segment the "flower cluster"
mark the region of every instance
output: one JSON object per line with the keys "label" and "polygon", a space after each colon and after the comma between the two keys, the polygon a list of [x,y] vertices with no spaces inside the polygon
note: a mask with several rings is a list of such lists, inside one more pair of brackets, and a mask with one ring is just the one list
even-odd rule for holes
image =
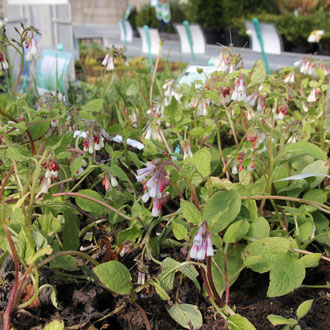
{"label": "flower cluster", "polygon": [[[243,167],[242,165],[244,156],[245,154],[246,153],[242,152],[237,156],[237,159],[236,161],[235,159],[234,165],[232,169],[232,174],[235,175],[239,172],[237,171],[242,171]],[[239,161],[239,169],[237,169],[237,160]]]}
{"label": "flower cluster", "polygon": [[190,258],[198,260],[203,260],[206,258],[204,257],[214,256],[214,251],[212,245],[211,235],[208,229],[206,220],[204,220],[197,233],[195,237],[194,238],[192,247],[190,251]]}
{"label": "flower cluster", "polygon": [[187,157],[191,158],[193,155],[191,148],[191,145],[189,141],[184,142],[183,140],[181,143],[181,147],[183,154],[183,159],[184,161]]}
{"label": "flower cluster", "polygon": [[214,62],[214,66],[220,70],[222,71],[226,71],[229,64],[229,55],[225,54],[225,52],[221,52],[218,56]]}
{"label": "flower cluster", "polygon": [[288,106],[286,105],[284,105],[276,109],[276,117],[275,115],[276,120],[283,120],[288,111]]}
{"label": "flower cluster", "polygon": [[295,74],[293,70],[291,72],[284,77],[284,82],[287,83],[294,83],[295,79]]}
{"label": "flower cluster", "polygon": [[96,151],[101,150],[104,146],[104,139],[100,133],[94,133],[92,137],[90,135],[90,137],[83,140],[83,148],[84,152],[88,152],[87,151],[91,154],[93,153],[93,144],[94,146],[94,150]]}
{"label": "flower cluster", "polygon": [[108,191],[112,188],[110,187],[114,187],[114,188],[118,186],[118,182],[116,178],[110,174],[110,175],[106,172],[105,172],[103,177],[102,178],[102,184],[105,188],[106,191]]}
{"label": "flower cluster", "polygon": [[42,193],[46,193],[48,192],[48,188],[52,181],[54,181],[59,175],[59,162],[52,159],[51,159],[46,163],[47,162],[42,163],[42,165],[45,169],[46,170],[45,175],[40,178],[41,181],[43,182],[41,188],[40,192]]}
{"label": "flower cluster", "polygon": [[26,41],[25,44],[25,48],[29,50],[28,51],[26,55],[26,60],[28,61],[32,61],[33,59],[37,60],[38,58],[37,43],[33,35],[31,38],[31,39]]}
{"label": "flower cluster", "polygon": [[106,66],[106,70],[109,71],[113,71],[115,69],[113,56],[109,53],[108,52],[105,56],[105,57],[102,62],[102,65],[105,66]]}
{"label": "flower cluster", "polygon": [[246,88],[245,82],[244,81],[242,73],[240,76],[235,82],[234,90],[231,97],[231,100],[236,101],[247,101]]}
{"label": "flower cluster", "polygon": [[[168,194],[163,191],[170,183],[170,178],[164,167],[166,165],[159,159],[151,162],[148,162],[146,167],[137,171],[136,181],[143,183],[144,189],[148,191],[143,195],[142,199],[145,204],[151,197],[153,200],[152,216],[158,217],[162,208],[168,200]],[[146,182],[146,180],[149,176],[149,178]]]}
{"label": "flower cluster", "polygon": [[317,95],[321,93],[321,92],[320,88],[316,87],[313,87],[307,99],[308,104],[309,103],[313,103],[317,101]]}
{"label": "flower cluster", "polygon": [[180,93],[176,90],[174,85],[175,81],[174,79],[168,79],[164,84],[162,87],[164,90],[164,97],[165,95],[164,101],[164,105],[165,107],[169,105],[171,103],[172,97],[173,96],[179,103],[181,102],[182,94]]}

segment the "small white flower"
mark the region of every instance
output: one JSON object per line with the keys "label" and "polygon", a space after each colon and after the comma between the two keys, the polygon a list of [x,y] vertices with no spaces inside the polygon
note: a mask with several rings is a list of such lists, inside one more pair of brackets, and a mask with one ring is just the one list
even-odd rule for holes
{"label": "small white flower", "polygon": [[316,88],[312,88],[312,89],[307,99],[307,102],[312,103],[316,102],[317,98],[316,97]]}

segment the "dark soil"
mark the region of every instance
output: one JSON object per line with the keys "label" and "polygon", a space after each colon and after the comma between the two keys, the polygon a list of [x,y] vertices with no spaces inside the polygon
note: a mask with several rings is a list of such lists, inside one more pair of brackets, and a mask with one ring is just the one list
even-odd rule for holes
{"label": "dark soil", "polygon": [[[13,311],[11,320],[13,327],[18,330],[34,329],[39,330],[48,322],[55,319],[64,320],[67,329],[145,329],[145,324],[140,310],[125,297],[113,294],[101,286],[92,281],[79,283],[75,281],[69,283],[57,276],[53,270],[43,269],[40,273],[41,284],[46,283],[51,283],[56,286],[58,302],[62,306],[62,310],[55,309],[50,300],[51,290],[44,290],[39,296],[39,301],[33,307],[20,311]],[[282,297],[267,298],[268,274],[257,274],[245,269],[230,291],[230,305],[237,313],[248,318],[257,329],[275,329],[267,319],[267,315],[272,314],[282,315],[287,318],[295,318],[295,312],[300,303],[309,299],[314,299],[312,309],[299,323],[302,329],[330,329],[330,302],[325,289],[299,288],[292,293]],[[213,309],[189,279],[180,284],[176,278],[175,287],[170,293],[171,301],[175,301],[176,292],[179,291],[180,302],[196,304],[202,313],[204,325],[202,329],[206,330],[215,329],[227,329],[225,321],[219,316],[215,318]],[[137,294],[137,303],[145,312],[150,322],[152,329],[159,330],[181,329],[181,327],[173,321],[166,311],[167,303],[161,300],[152,287]],[[4,310],[13,284],[14,264],[9,256],[4,262],[0,271],[0,275],[3,283],[0,289],[0,309]],[[313,285],[323,285],[330,280],[329,265],[322,260],[317,268],[308,269],[304,284]],[[149,271],[153,274],[158,274],[160,270],[158,265],[150,265]],[[133,265],[133,257],[125,259],[124,263],[129,267]],[[120,310],[100,322],[99,320],[116,309]],[[137,279],[137,274],[133,272],[133,281]],[[2,318],[0,324],[2,330]],[[25,295],[29,294],[28,289]]]}

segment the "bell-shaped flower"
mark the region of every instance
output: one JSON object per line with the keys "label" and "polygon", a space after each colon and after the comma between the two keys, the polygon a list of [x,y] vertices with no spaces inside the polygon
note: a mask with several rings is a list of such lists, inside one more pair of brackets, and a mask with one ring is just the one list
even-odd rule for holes
{"label": "bell-shaped flower", "polygon": [[34,59],[38,59],[37,43],[34,37],[32,37],[29,46],[29,50],[26,56],[26,60],[28,61],[32,61]]}
{"label": "bell-shaped flower", "polygon": [[175,81],[174,79],[168,79],[164,84],[162,87],[164,90],[164,97],[165,95],[164,101],[164,105],[165,107],[169,105],[171,103],[172,97],[176,97],[174,98],[178,101],[177,102],[181,103],[182,94],[176,90],[175,85],[174,87]]}
{"label": "bell-shaped flower", "polygon": [[284,105],[282,106],[277,109],[276,110],[276,114],[275,119],[278,120],[283,120],[284,118],[287,113],[288,107],[287,105]]}
{"label": "bell-shaped flower", "polygon": [[5,70],[7,70],[9,67],[8,63],[5,56],[4,52],[0,51],[0,69]]}
{"label": "bell-shaped flower", "polygon": [[212,244],[211,236],[208,229],[207,224],[208,223],[204,220],[197,233],[194,238],[192,247],[190,251],[190,258],[198,260],[204,260],[206,256],[207,257],[214,256],[214,252]]}
{"label": "bell-shaped flower", "polygon": [[284,77],[284,82],[287,83],[294,83],[295,79],[295,75],[293,69],[289,74]]}
{"label": "bell-shaped flower", "polygon": [[318,89],[316,87],[312,88],[312,89],[307,99],[307,102],[311,103],[315,103],[317,100]]}
{"label": "bell-shaped flower", "polygon": [[[137,171],[137,175],[136,178],[138,182],[143,182],[144,186],[144,190],[147,190],[142,198],[143,202],[148,202],[149,198],[153,198],[153,203],[152,214],[154,217],[158,217],[163,206],[167,202],[168,198],[168,194],[163,191],[170,183],[170,178],[168,174],[165,169],[166,163],[163,163],[162,160],[157,160],[153,162],[148,162],[146,167]],[[148,181],[145,180],[149,177]]]}
{"label": "bell-shaped flower", "polygon": [[259,94],[256,92],[255,92],[251,94],[247,97],[246,102],[246,104],[251,107],[254,107]]}
{"label": "bell-shaped flower", "polygon": [[247,100],[246,91],[246,86],[242,75],[240,75],[240,77],[236,80],[234,89],[233,93],[231,97],[231,100],[236,101],[245,101]]}
{"label": "bell-shaped flower", "polygon": [[224,52],[221,52],[218,56],[214,62],[214,66],[219,69],[219,70],[224,71],[227,69],[228,61]]}

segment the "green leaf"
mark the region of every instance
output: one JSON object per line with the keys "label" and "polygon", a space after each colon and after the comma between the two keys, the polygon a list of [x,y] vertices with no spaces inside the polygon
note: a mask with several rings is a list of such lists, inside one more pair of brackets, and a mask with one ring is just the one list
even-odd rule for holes
{"label": "green leaf", "polygon": [[270,231],[269,223],[268,222],[265,218],[261,217],[257,217],[259,218],[255,218],[251,224],[248,232],[246,236],[252,238],[257,239],[265,237],[269,237]]}
{"label": "green leaf", "polygon": [[161,286],[159,283],[151,280],[148,280],[148,282],[149,284],[154,286],[157,293],[162,300],[165,300],[170,301],[170,297],[169,296],[166,292]]}
{"label": "green leaf", "polygon": [[31,155],[28,155],[28,151],[24,148],[21,147],[17,145],[13,146],[12,144],[7,150],[7,157],[11,159],[12,160],[21,162],[29,160],[32,158]]}
{"label": "green leaf", "polygon": [[136,240],[140,235],[140,229],[135,225],[134,225],[129,228],[126,229],[119,232],[117,238],[117,244],[120,245],[126,240],[130,241],[134,243]]}
{"label": "green leaf", "polygon": [[24,225],[22,225],[21,228],[21,230],[19,234],[19,238],[25,242],[25,259],[27,263],[27,264],[31,264],[34,259],[35,253],[35,244],[31,231],[32,230]]}
{"label": "green leaf", "polygon": [[305,268],[312,267],[317,267],[320,260],[322,256],[322,254],[320,253],[311,253],[313,254],[302,256],[304,257],[300,258],[301,262],[303,263]]}
{"label": "green leaf", "polygon": [[173,222],[173,233],[176,239],[180,240],[187,239],[188,233],[188,232],[187,228],[183,225],[179,223],[175,222]]}
{"label": "green leaf", "polygon": [[65,322],[56,320],[54,321],[53,321],[47,324],[43,329],[44,330],[63,330],[64,328],[64,323]]}
{"label": "green leaf", "polygon": [[50,262],[50,268],[58,268],[63,269],[69,271],[74,271],[78,270],[78,262],[76,258],[70,255],[66,255],[64,256],[58,257],[54,259]]}
{"label": "green leaf", "polygon": [[295,325],[297,324],[297,320],[293,319],[294,318],[287,319],[283,317],[278,315],[271,314],[267,316],[267,319],[271,322],[273,326],[282,325]]}
{"label": "green leaf", "polygon": [[240,195],[235,191],[232,190],[228,191],[220,191],[215,193],[206,203],[204,207],[203,216],[208,222],[208,225],[211,233],[214,234],[219,232],[226,228],[236,217],[239,213],[241,208],[241,202]]}
{"label": "green leaf", "polygon": [[237,242],[242,238],[243,238],[248,231],[250,226],[247,220],[241,220],[232,224],[228,227],[224,236],[223,241],[228,244]]}
{"label": "green leaf", "polygon": [[197,280],[198,275],[199,277],[199,273],[192,264],[188,264],[182,263],[176,268],[180,271],[191,280],[192,280],[198,289],[200,289],[200,286],[198,281]]}
{"label": "green leaf", "polygon": [[46,255],[50,255],[53,251],[53,250],[50,245],[47,245],[37,251],[33,257],[28,261],[30,261],[29,265],[30,264],[34,263],[37,259]]}
{"label": "green leaf", "polygon": [[[242,255],[243,260],[245,265],[253,270],[257,272],[262,273],[269,271],[273,262],[278,256],[287,252],[290,246],[290,240],[284,238],[278,237],[265,237],[257,240],[249,244],[245,249]],[[252,263],[252,260],[256,261],[256,263]],[[258,258],[255,257],[258,256]]]}
{"label": "green leaf", "polygon": [[290,144],[287,144],[285,148],[286,152],[291,153],[295,155],[304,155],[306,154],[312,156],[317,159],[320,159],[324,161],[328,158],[325,152],[314,144],[304,141],[299,142]]}
{"label": "green leaf", "polygon": [[[238,245],[234,251],[226,256],[227,270],[227,276],[230,287],[238,278],[243,265],[243,261],[241,257],[242,252],[244,249],[244,245]],[[212,277],[217,291],[221,296],[225,290],[225,283],[223,273],[224,275],[224,258],[223,253],[219,251],[215,255],[212,259],[211,269],[212,273]]]}
{"label": "green leaf", "polygon": [[157,279],[162,287],[167,291],[172,289],[176,270],[180,263],[169,257],[162,262],[162,270]]}
{"label": "green leaf", "polygon": [[227,320],[227,325],[229,330],[255,330],[256,328],[244,317],[238,314],[234,314],[236,315],[231,315]]}
{"label": "green leaf", "polygon": [[177,101],[175,97],[172,97],[170,105],[169,104],[166,108],[165,106],[164,114],[167,119],[171,122],[173,123],[177,123],[182,117],[182,108],[181,104]]}
{"label": "green leaf", "polygon": [[108,288],[115,293],[124,295],[129,293],[132,287],[132,280],[131,275],[128,269],[121,263],[113,260],[99,265],[94,268],[93,271],[102,283]]}
{"label": "green leaf", "polygon": [[56,154],[60,153],[66,150],[67,150],[67,148],[71,143],[73,140],[73,133],[69,132],[71,133],[68,133],[64,134],[61,138],[56,144],[52,146],[52,148]]}
{"label": "green leaf", "polygon": [[[28,127],[28,131],[30,132],[33,139],[34,140],[35,140],[43,136],[48,132],[50,125],[50,121],[45,121],[47,122],[42,122],[35,124],[33,124]],[[37,118],[36,120],[38,120]]]}
{"label": "green leaf", "polygon": [[118,178],[123,181],[129,182],[129,180],[125,172],[117,165],[113,164],[110,168],[109,170],[110,174],[117,178]]}
{"label": "green leaf", "polygon": [[289,254],[282,254],[273,259],[270,270],[270,282],[267,294],[268,297],[272,297],[281,296],[286,294],[292,291],[300,286],[305,276],[305,269],[304,265],[302,261]]}
{"label": "green leaf", "polygon": [[312,306],[313,300],[312,298],[311,300],[307,300],[300,304],[297,309],[296,313],[298,320],[304,317],[310,310]]}
{"label": "green leaf", "polygon": [[64,217],[65,221],[64,223],[62,235],[63,243],[63,249],[66,250],[76,250],[78,249],[80,245],[79,234],[80,230],[79,225],[79,218],[74,214],[65,214]]}
{"label": "green leaf", "polygon": [[125,93],[127,97],[128,96],[136,96],[139,92],[139,88],[136,82],[134,81],[130,81]]}
{"label": "green leaf", "polygon": [[[301,174],[312,173],[324,175],[327,175],[329,170],[329,166],[327,162],[327,161],[318,160],[308,164],[301,172]],[[324,176],[318,176],[313,178],[313,181],[309,180],[308,181],[311,189],[316,187],[324,180]]]}
{"label": "green leaf", "polygon": [[260,60],[258,60],[255,64],[252,70],[251,81],[251,85],[253,85],[260,84],[264,82],[267,76],[264,63]]}
{"label": "green leaf", "polygon": [[188,163],[183,165],[180,172],[179,173],[181,179],[184,179],[193,184],[197,186],[198,185],[202,182],[204,181],[204,179],[202,175],[197,171],[196,166],[192,163]]}
{"label": "green leaf", "polygon": [[[107,213],[107,209],[103,206],[99,204],[98,203],[82,197],[75,197],[77,205],[82,209],[85,211],[94,213],[98,215],[106,214]],[[103,198],[95,191],[87,189],[83,190],[80,190],[79,193],[85,195],[92,197],[103,202],[104,202]]]}
{"label": "green leaf", "polygon": [[0,222],[1,222],[5,220],[10,218],[12,214],[12,210],[10,206],[6,203],[0,202]]}
{"label": "green leaf", "polygon": [[194,154],[192,158],[187,158],[189,162],[193,163],[200,174],[204,177],[208,176],[210,174],[211,168],[210,163],[211,165],[211,156],[209,151],[207,148],[203,148]]}
{"label": "green leaf", "polygon": [[71,176],[76,176],[78,171],[82,165],[83,161],[83,157],[82,156],[77,158],[70,164],[70,168]]}
{"label": "green leaf", "polygon": [[196,226],[200,226],[202,222],[202,217],[200,212],[195,205],[190,202],[186,201],[183,199],[180,200],[180,205],[183,215],[183,216],[188,222],[193,224]]}
{"label": "green leaf", "polygon": [[101,99],[94,99],[90,101],[86,104],[81,107],[82,109],[82,110],[90,112],[99,112],[103,107],[104,100],[100,98]]}
{"label": "green leaf", "polygon": [[168,312],[171,317],[181,326],[186,329],[199,329],[202,327],[203,323],[202,315],[198,309],[197,306],[189,304],[183,304],[175,303],[173,306],[168,309]]}
{"label": "green leaf", "polygon": [[199,138],[203,137],[205,131],[204,130],[202,127],[196,127],[192,129],[189,132],[190,135],[194,137]]}

